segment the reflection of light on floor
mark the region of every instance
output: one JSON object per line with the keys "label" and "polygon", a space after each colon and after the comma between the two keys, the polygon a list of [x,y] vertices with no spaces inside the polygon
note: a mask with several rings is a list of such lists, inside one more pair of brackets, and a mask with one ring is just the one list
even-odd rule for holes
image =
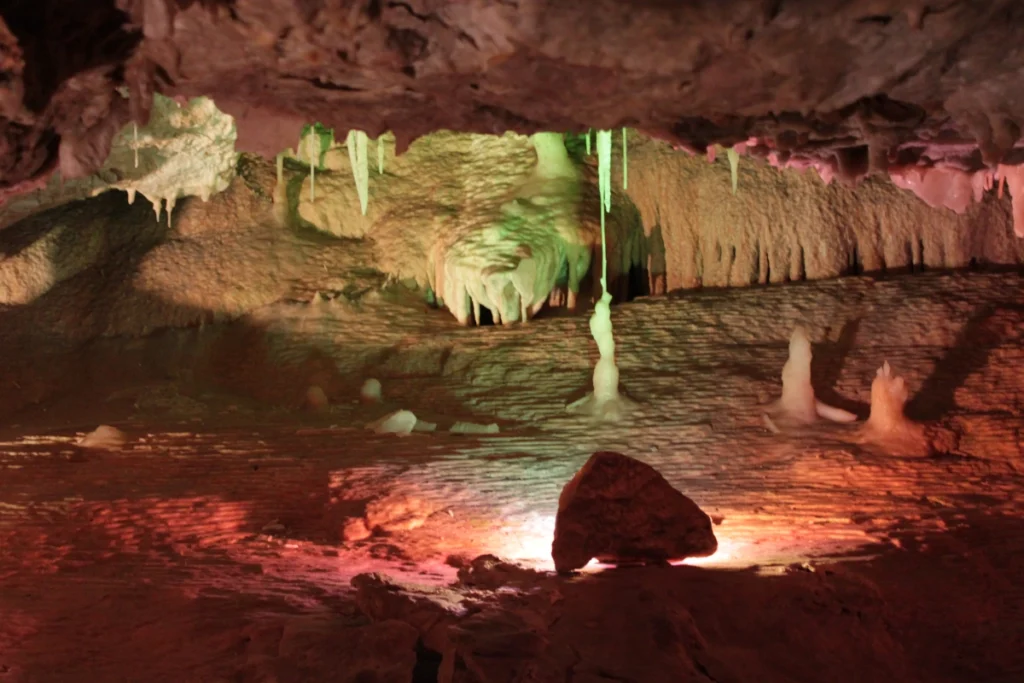
{"label": "reflection of light on floor", "polygon": [[746,567],[757,563],[748,556],[749,544],[724,537],[718,533],[718,547],[715,553],[708,557],[696,558],[689,558],[672,564],[682,564],[709,567]]}
{"label": "reflection of light on floor", "polygon": [[549,515],[540,515],[533,513],[518,523],[501,528],[496,543],[499,547],[490,551],[497,555],[538,570],[553,570],[551,548],[554,534],[555,518]]}
{"label": "reflection of light on floor", "polygon": [[[712,556],[700,558],[689,558],[672,564],[721,569],[743,569],[755,567],[767,574],[793,564],[802,564],[814,558],[816,562],[841,552],[846,553],[871,541],[862,529],[836,528],[828,529],[808,525],[802,520],[793,520],[772,516],[735,514],[733,523],[726,522],[715,527],[718,549]],[[525,566],[542,571],[552,571],[551,547],[555,522],[554,516],[532,514],[519,520],[508,520],[503,524],[495,524],[495,531],[478,551],[491,553]],[[612,567],[592,560],[585,571],[599,571]]]}

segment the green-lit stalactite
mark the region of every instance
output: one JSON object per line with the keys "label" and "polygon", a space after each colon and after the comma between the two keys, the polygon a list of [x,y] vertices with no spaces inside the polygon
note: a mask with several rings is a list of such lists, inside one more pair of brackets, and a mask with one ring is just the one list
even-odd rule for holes
{"label": "green-lit stalactite", "polygon": [[628,189],[628,163],[627,140],[627,128],[622,128],[622,158],[623,180],[623,189]]}
{"label": "green-lit stalactite", "polygon": [[346,141],[350,162],[360,203],[362,214],[366,215],[368,204],[368,186],[367,135],[364,131],[350,130]]}
{"label": "green-lit stalactite", "polygon": [[606,214],[611,210],[611,155],[612,133],[609,129],[597,133],[597,146],[601,213],[602,295],[595,305],[595,309],[589,324],[592,335],[599,348],[599,359],[595,368],[593,380],[594,386],[593,403],[590,408],[592,415],[605,417],[609,408],[613,409],[618,399],[618,380],[619,374],[615,361],[615,344],[610,313],[610,305],[612,297],[608,290],[607,267]]}
{"label": "green-lit stalactite", "polygon": [[377,160],[378,174],[383,174],[384,170],[384,154],[385,150],[384,145],[384,136],[382,135],[378,137],[376,142],[377,152]]}
{"label": "green-lit stalactite", "polygon": [[334,144],[333,129],[329,129],[318,123],[304,126],[300,138],[300,149],[297,155],[301,160],[304,156],[310,165],[310,200],[315,201],[315,170],[318,166],[322,167],[326,153]]}
{"label": "green-lit stalactite", "polygon": [[591,152],[591,131],[589,128],[585,135],[585,147],[586,155],[590,156]]}

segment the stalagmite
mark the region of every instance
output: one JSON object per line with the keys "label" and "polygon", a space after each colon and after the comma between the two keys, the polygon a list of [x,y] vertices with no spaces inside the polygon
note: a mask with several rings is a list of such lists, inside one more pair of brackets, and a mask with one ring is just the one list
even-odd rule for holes
{"label": "stalagmite", "polygon": [[871,405],[869,418],[862,428],[862,441],[881,446],[892,455],[930,455],[931,447],[923,426],[908,419],[903,412],[909,395],[904,379],[894,375],[887,361],[877,371],[871,387]]}
{"label": "stalagmite", "polygon": [[732,190],[733,195],[737,194],[738,184],[738,176],[739,154],[735,147],[727,149],[727,157],[730,167]]}
{"label": "stalagmite", "polygon": [[782,370],[782,397],[769,408],[769,415],[791,422],[802,424],[814,423],[819,418],[837,422],[851,422],[856,420],[856,416],[844,410],[827,405],[817,399],[811,382],[811,369],[812,353],[810,340],[803,328],[798,326],[793,331],[789,345],[789,357]]}
{"label": "stalagmite", "polygon": [[368,204],[368,176],[367,153],[367,134],[361,131],[349,130],[346,143],[348,150],[350,162],[360,203],[362,214],[366,215]]}

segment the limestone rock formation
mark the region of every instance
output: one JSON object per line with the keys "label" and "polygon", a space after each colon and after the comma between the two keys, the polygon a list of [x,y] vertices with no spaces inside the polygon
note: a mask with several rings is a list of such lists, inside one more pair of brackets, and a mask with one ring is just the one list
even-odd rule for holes
{"label": "limestone rock formation", "polygon": [[290,146],[300,126],[317,120],[336,130],[363,129],[373,138],[388,128],[397,133],[400,151],[419,135],[441,129],[487,132],[612,128],[626,123],[701,151],[712,142],[730,146],[754,138],[752,154],[776,154],[781,163],[816,164],[850,180],[893,166],[944,164],[970,171],[999,162],[1020,164],[1024,151],[1016,146],[1024,119],[1023,57],[1012,51],[1024,21],[1024,9],[1015,0],[954,0],[938,5],[920,0],[827,0],[814,4],[730,0],[705,6],[688,3],[576,2],[537,0],[413,4],[368,2],[349,6],[324,1],[256,0],[189,3],[161,0],[124,2],[7,2],[0,13],[0,67],[4,72],[0,117],[4,130],[0,187],[14,187],[55,167],[85,174],[101,166],[112,136],[128,121],[145,124],[155,91],[171,96],[210,95],[239,122],[241,149],[272,155]]}
{"label": "limestone rock formation", "polygon": [[782,370],[782,397],[768,409],[770,413],[785,421],[798,424],[811,424],[820,418],[837,422],[848,423],[856,420],[856,415],[828,405],[817,399],[811,381],[811,371],[812,353],[810,341],[805,330],[799,326],[794,329],[789,342],[789,356]]}
{"label": "limestone rock formation", "polygon": [[632,458],[613,452],[599,452],[594,454],[565,487],[560,497],[552,548],[552,554],[557,572],[567,572],[582,568],[592,559],[615,564],[625,564],[664,561],[712,555],[718,547],[710,518],[691,500],[675,489],[653,468]]}
{"label": "limestone rock formation", "polygon": [[[733,287],[831,278],[845,275],[1024,263],[1024,240],[1015,237],[1010,201],[996,190],[986,191],[981,202],[970,204],[961,215],[945,208],[934,208],[882,177],[866,179],[853,190],[838,183],[825,184],[815,172],[774,168],[760,160],[743,157],[739,166],[738,193],[732,195],[728,162],[723,157],[710,164],[703,155],[690,155],[635,133],[629,137],[629,198],[641,214],[644,231],[641,257],[651,293],[703,287]],[[612,175],[621,176],[618,149]]]}
{"label": "limestone rock formation", "polygon": [[871,409],[869,418],[862,428],[862,436],[866,442],[881,446],[893,455],[928,455],[931,447],[923,425],[914,422],[907,418],[903,410],[910,395],[904,379],[893,374],[889,363],[885,362],[878,370],[871,386]]}
{"label": "limestone rock formation", "polygon": [[[333,146],[325,153],[322,168],[312,178],[306,165],[289,162],[283,170],[282,214],[290,223],[314,228],[337,237],[368,240],[373,246],[379,268],[399,279],[411,279],[449,309],[461,323],[481,322],[485,310],[494,322],[517,322],[533,316],[552,296],[560,303],[571,307],[580,291],[585,297],[591,288],[589,267],[600,236],[595,182],[587,165],[568,155],[560,133],[548,133],[530,138],[513,134],[494,136],[439,134],[422,137],[401,156],[387,158],[385,172],[369,171],[369,207],[363,216],[348,159]],[[627,201],[617,204],[608,219],[609,244],[613,254],[608,275],[622,294],[632,264],[639,264],[640,250],[633,248],[641,235],[638,217]],[[315,182],[316,194],[308,191]]]}
{"label": "limestone rock formation", "polygon": [[151,201],[158,221],[165,207],[169,223],[177,200],[194,196],[206,200],[227,188],[234,177],[239,156],[234,150],[236,137],[234,120],[219,110],[210,98],[202,97],[183,103],[158,95],[154,97],[152,114],[147,125],[127,125],[113,137],[109,155],[97,171],[89,175],[54,174],[44,188],[0,205],[0,228],[47,209],[112,190],[122,190],[128,193],[128,203],[134,202],[137,193]]}

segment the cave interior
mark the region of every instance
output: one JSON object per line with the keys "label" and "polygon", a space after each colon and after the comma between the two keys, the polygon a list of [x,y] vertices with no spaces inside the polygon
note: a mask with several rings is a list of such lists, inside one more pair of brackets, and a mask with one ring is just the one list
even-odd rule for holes
{"label": "cave interior", "polygon": [[6,0],[0,4],[0,682],[661,683],[1015,683],[1024,680],[1024,139],[1024,5],[1014,0],[86,0]]}

